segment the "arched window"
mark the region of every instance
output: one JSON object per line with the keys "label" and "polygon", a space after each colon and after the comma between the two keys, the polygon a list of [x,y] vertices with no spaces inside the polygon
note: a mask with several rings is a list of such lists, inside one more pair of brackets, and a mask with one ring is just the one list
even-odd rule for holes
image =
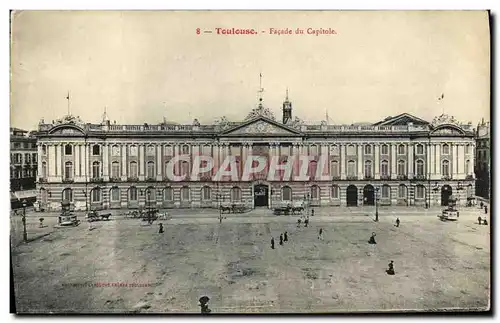
{"label": "arched window", "polygon": [[65,188],[62,193],[62,197],[63,201],[66,201],[73,202],[73,193],[71,188]]}
{"label": "arched window", "polygon": [[65,155],[72,155],[72,146],[70,144],[66,144],[68,145],[65,145]]}
{"label": "arched window", "polygon": [[111,201],[114,202],[120,202],[120,189],[117,187],[113,187],[112,189],[111,187],[110,193]]}
{"label": "arched window", "polygon": [[133,186],[129,188],[129,200],[132,201],[137,201],[138,199],[137,192],[137,188],[134,186]]}
{"label": "arched window", "polygon": [[129,153],[131,157],[137,157],[138,155],[138,149],[136,145],[131,145],[129,149]]}
{"label": "arched window", "polygon": [[182,154],[189,154],[189,146],[187,145],[183,145],[182,148]]}
{"label": "arched window", "polygon": [[47,166],[46,162],[42,162],[42,172],[41,176],[42,178],[46,178],[47,176]]}
{"label": "arched window", "polygon": [[313,144],[309,146],[309,151],[311,155],[317,155],[318,153],[318,146]]}
{"label": "arched window", "polygon": [[381,163],[381,176],[389,176],[389,164],[387,160],[383,160]]}
{"label": "arched window", "polygon": [[352,145],[348,145],[347,148],[347,155],[354,156],[352,155],[356,155],[356,150],[355,146],[351,144]]}
{"label": "arched window", "polygon": [[398,174],[399,176],[403,176],[406,175],[406,162],[403,160],[399,160],[398,163]]}
{"label": "arched window", "polygon": [[165,187],[163,191],[163,197],[164,201],[173,201],[174,198],[173,193],[173,189],[170,187]]}
{"label": "arched window", "polygon": [[364,148],[364,153],[368,155],[371,155],[372,151],[372,149],[371,145],[365,145]]}
{"label": "arched window", "polygon": [[96,161],[92,163],[92,178],[97,179],[98,177],[99,179],[101,174],[100,169],[100,163]]}
{"label": "arched window", "polygon": [[388,155],[389,153],[389,149],[387,144],[383,144],[381,147],[381,154],[384,155]]}
{"label": "arched window", "polygon": [[424,149],[422,148],[424,148],[422,144],[417,144],[416,147],[416,152],[419,156],[420,155],[424,154]]}
{"label": "arched window", "polygon": [[443,144],[442,147],[442,154],[444,155],[448,155],[450,152],[450,146],[447,144]]}
{"label": "arched window", "polygon": [[111,149],[111,152],[112,156],[116,157],[120,156],[120,147],[117,145],[113,145]]}
{"label": "arched window", "polygon": [[466,175],[470,175],[471,174],[470,161],[471,160],[466,160],[465,165],[465,171]]}
{"label": "arched window", "polygon": [[146,155],[149,156],[155,156],[156,152],[156,149],[154,145],[148,145],[146,151]]}
{"label": "arched window", "polygon": [[385,183],[382,187],[381,193],[381,197],[386,199],[390,199],[391,197],[391,193],[390,186],[386,184]]}
{"label": "arched window", "polygon": [[348,160],[347,175],[347,176],[354,177],[352,176],[356,176],[356,165],[355,161],[351,160],[349,162]]}
{"label": "arched window", "polygon": [[185,186],[181,188],[181,200],[184,201],[190,201],[190,191],[189,187]]}
{"label": "arched window", "polygon": [[242,197],[241,190],[239,187],[233,187],[231,190],[231,200],[232,202],[236,201],[240,201]]}
{"label": "arched window", "polygon": [[422,185],[417,185],[416,188],[416,198],[419,199],[424,199],[425,197],[425,187]]}
{"label": "arched window", "polygon": [[282,200],[285,201],[291,201],[292,199],[292,189],[288,186],[284,186],[282,189]]}
{"label": "arched window", "polygon": [[92,155],[97,156],[101,155],[100,154],[100,146],[98,145],[93,145],[92,148]]}
{"label": "arched window", "polygon": [[151,179],[154,178],[155,174],[155,163],[153,161],[149,161],[147,164],[147,178]]}
{"label": "arched window", "polygon": [[167,156],[173,156],[173,150],[171,145],[167,145],[165,146],[164,147],[164,155]]}
{"label": "arched window", "polygon": [[65,162],[65,165],[64,178],[68,180],[73,178],[73,168],[72,163],[68,161],[69,162]]}
{"label": "arched window", "polygon": [[372,176],[372,162],[368,160],[365,162],[364,168],[365,178],[371,178]]}
{"label": "arched window", "polygon": [[313,185],[312,187],[311,185],[311,199],[316,200],[320,199],[320,189],[317,185]]}
{"label": "arched window", "polygon": [[339,195],[340,191],[339,186],[335,185],[334,184],[331,188],[331,198],[334,199],[339,199],[340,197],[340,193]]}
{"label": "arched window", "polygon": [[449,163],[450,164],[448,160],[443,160],[442,163],[442,175],[445,176],[449,176],[450,174],[450,167]]}
{"label": "arched window", "polygon": [[402,184],[400,186],[399,184],[398,191],[398,197],[401,198],[406,198],[407,194],[405,193],[407,193],[407,189],[406,185]]}
{"label": "arched window", "polygon": [[181,176],[188,176],[189,174],[189,163],[186,161],[182,161],[181,166]]}
{"label": "arched window", "polygon": [[97,187],[97,188],[92,189],[91,196],[91,202],[101,202],[101,189]]}
{"label": "arched window", "polygon": [[421,160],[417,160],[416,163],[416,175],[420,176],[424,175],[424,162]]}
{"label": "arched window", "polygon": [[335,161],[331,161],[330,166],[330,172],[332,177],[339,177],[339,165],[338,161],[334,160]]}
{"label": "arched window", "polygon": [[138,176],[138,171],[137,162],[133,161],[129,163],[129,176],[132,178],[137,178]]}
{"label": "arched window", "polygon": [[116,161],[114,161],[113,163],[112,161],[111,173],[111,177],[114,178],[118,178],[120,175],[120,163]]}
{"label": "arched window", "polygon": [[208,186],[204,186],[202,189],[202,200],[205,201],[210,201],[211,199],[211,188]]}
{"label": "arched window", "polygon": [[398,147],[398,154],[403,155],[405,154],[405,145],[401,144]]}

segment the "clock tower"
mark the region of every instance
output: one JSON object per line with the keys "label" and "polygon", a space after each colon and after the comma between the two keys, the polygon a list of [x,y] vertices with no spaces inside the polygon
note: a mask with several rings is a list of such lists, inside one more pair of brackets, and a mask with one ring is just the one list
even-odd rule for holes
{"label": "clock tower", "polygon": [[292,103],[289,101],[288,96],[288,87],[286,90],[286,97],[284,102],[283,103],[283,109],[282,107],[283,113],[283,117],[282,121],[284,125],[285,124],[291,123],[292,119]]}

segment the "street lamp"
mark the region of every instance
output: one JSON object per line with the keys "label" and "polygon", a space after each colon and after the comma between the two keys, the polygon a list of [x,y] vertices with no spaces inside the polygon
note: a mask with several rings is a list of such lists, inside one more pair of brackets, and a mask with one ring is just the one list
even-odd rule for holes
{"label": "street lamp", "polygon": [[23,211],[23,215],[22,219],[23,225],[23,238],[24,242],[28,242],[26,226],[26,208],[27,204],[26,200],[24,200],[22,201]]}
{"label": "street lamp", "polygon": [[375,222],[377,222],[379,221],[378,217],[379,217],[378,209],[379,193],[380,188],[378,187],[376,187],[375,205]]}

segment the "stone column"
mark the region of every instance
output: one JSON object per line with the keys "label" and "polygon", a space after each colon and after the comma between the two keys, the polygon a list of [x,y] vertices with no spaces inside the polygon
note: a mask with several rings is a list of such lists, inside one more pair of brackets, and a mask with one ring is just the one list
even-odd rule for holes
{"label": "stone column", "polygon": [[357,161],[358,175],[358,180],[360,180],[364,178],[363,167],[363,148],[362,144],[358,143],[357,146]]}
{"label": "stone column", "polygon": [[441,179],[441,146],[436,144],[435,147],[435,165],[436,173],[435,171],[436,177],[435,175],[436,179]]}
{"label": "stone column", "polygon": [[[42,144],[39,143],[37,146],[37,160],[38,158],[37,167],[37,178],[41,178],[43,176],[42,171]],[[45,174],[46,176],[48,175],[46,174]]]}
{"label": "stone column", "polygon": [[380,146],[377,142],[374,146],[374,155],[375,153],[374,162],[374,178],[376,179],[380,179]]}
{"label": "stone column", "polygon": [[414,163],[415,165],[414,156],[414,145],[410,143],[407,146],[408,152],[407,157],[408,155],[408,178],[411,179],[413,178],[414,172]]}
{"label": "stone column", "polygon": [[432,167],[430,166],[432,165],[431,158],[432,157],[431,148],[432,146],[427,143],[425,146],[426,146],[426,162],[425,169],[424,167],[426,177],[429,179],[431,178]]}
{"label": "stone column", "polygon": [[163,167],[162,158],[163,154],[162,152],[162,148],[161,144],[156,144],[156,160],[157,176],[157,181],[161,181],[162,179],[162,171]]}
{"label": "stone column", "polygon": [[109,181],[109,148],[107,143],[104,143],[103,146],[103,177],[104,181]]}
{"label": "stone column", "polygon": [[391,155],[391,161],[390,165],[391,169],[391,179],[393,179],[393,180],[397,178],[397,171],[396,152],[396,145],[395,143],[391,143],[390,145],[391,149],[390,153]]}
{"label": "stone column", "polygon": [[340,166],[340,170],[341,180],[345,180],[346,178],[346,171],[347,167],[346,160],[346,144],[340,144],[340,155],[341,159]]}
{"label": "stone column", "polygon": [[138,157],[139,163],[139,180],[142,181],[145,179],[145,146],[144,144],[140,144],[138,147],[139,151],[139,159]]}
{"label": "stone column", "polygon": [[75,182],[77,182],[81,181],[80,164],[80,144],[78,144],[73,146],[74,156],[74,176]]}
{"label": "stone column", "polygon": [[57,152],[56,169],[56,176],[61,179],[64,178],[62,168],[63,170],[62,163],[62,154],[63,150],[62,148],[62,144],[57,144],[56,147]]}
{"label": "stone column", "polygon": [[128,169],[127,158],[128,150],[127,148],[127,144],[122,144],[121,147],[121,157],[122,161],[121,178],[122,181],[126,181],[127,179]]}
{"label": "stone column", "polygon": [[194,181],[199,181],[200,179],[200,174],[198,174],[194,177],[191,177],[192,170],[194,167],[194,163],[195,157],[200,155],[200,145],[198,144],[191,145],[190,153],[191,151],[190,158],[190,170],[189,178]]}

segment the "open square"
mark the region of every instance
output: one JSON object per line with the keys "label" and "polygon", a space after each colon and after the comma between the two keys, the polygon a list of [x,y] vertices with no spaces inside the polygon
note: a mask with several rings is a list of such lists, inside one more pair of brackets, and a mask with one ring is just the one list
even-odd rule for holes
{"label": "open square", "polygon": [[[173,220],[163,221],[165,232],[159,235],[157,222],[150,226],[139,220],[115,216],[109,221],[97,222],[90,232],[86,223],[74,228],[60,229],[46,228],[54,232],[27,244],[19,244],[12,249],[17,312],[47,312],[104,313],[133,312],[156,313],[185,312],[199,313],[198,299],[206,294],[210,299],[209,306],[213,313],[291,313],[417,310],[485,310],[489,308],[490,282],[490,227],[477,224],[478,208],[463,209],[458,222],[441,222],[436,216],[437,210],[425,210],[413,208],[381,210],[380,222],[373,222],[373,209],[322,208],[310,221],[309,227],[297,226],[298,216],[270,216],[268,210],[255,210],[244,215],[228,215],[220,225],[216,213],[190,214],[173,213]],[[394,260],[395,276],[388,276],[385,271],[390,260]],[[28,218],[28,231],[34,231],[39,217]],[[287,230],[289,239],[282,247],[279,243],[279,235]],[[367,241],[372,232],[376,232],[377,245],[369,245]],[[397,215],[401,220],[401,227],[393,226]],[[317,239],[320,227],[323,231],[324,240]],[[270,246],[271,236],[277,244],[273,251]],[[19,235],[14,224],[13,237]]]}

